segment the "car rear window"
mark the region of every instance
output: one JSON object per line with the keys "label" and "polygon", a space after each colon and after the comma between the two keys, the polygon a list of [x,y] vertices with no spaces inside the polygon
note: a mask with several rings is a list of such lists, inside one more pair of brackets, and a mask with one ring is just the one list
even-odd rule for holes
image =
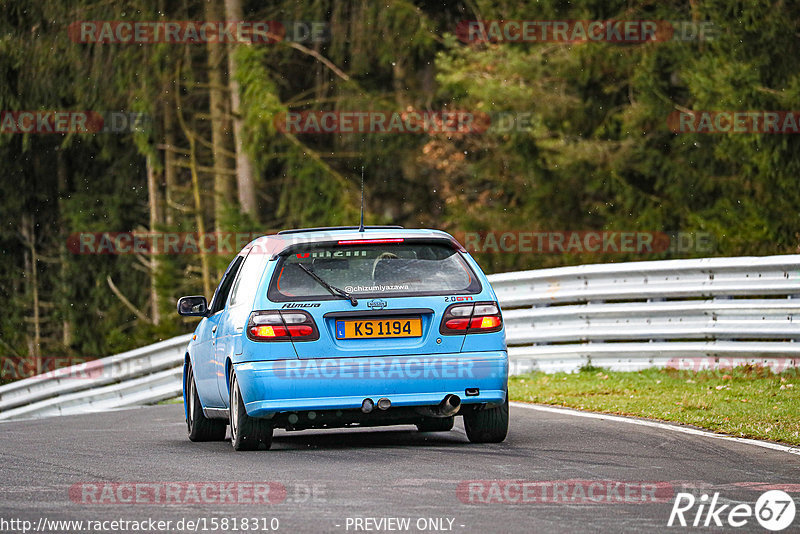
{"label": "car rear window", "polygon": [[303,249],[293,249],[291,253],[281,258],[271,281],[268,296],[273,301],[301,300],[306,299],[326,300],[335,298],[311,276],[298,266],[305,265],[326,282],[357,296],[379,296],[392,297],[434,295],[458,293],[479,293],[482,287],[474,273],[461,255],[449,245],[432,243],[405,243],[388,244],[311,246]]}

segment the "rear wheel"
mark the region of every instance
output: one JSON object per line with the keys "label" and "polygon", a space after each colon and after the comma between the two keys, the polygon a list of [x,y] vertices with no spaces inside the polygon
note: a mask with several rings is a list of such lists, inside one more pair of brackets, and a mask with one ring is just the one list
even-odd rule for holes
{"label": "rear wheel", "polygon": [[470,441],[474,443],[498,443],[504,441],[507,435],[509,423],[509,413],[508,394],[506,394],[506,398],[503,404],[492,408],[485,408],[479,409],[473,412],[464,414],[464,424],[467,436]]}
{"label": "rear wheel", "polygon": [[225,441],[227,423],[223,420],[209,419],[204,415],[197,391],[191,364],[189,364],[187,372],[186,395],[187,428],[189,439],[194,442],[217,441]]}
{"label": "rear wheel", "polygon": [[261,448],[267,449],[271,447],[273,435],[272,421],[250,417],[246,411],[235,372],[231,369],[230,384],[230,413],[231,441],[234,449],[240,451],[257,450]]}
{"label": "rear wheel", "polygon": [[454,423],[454,415],[449,417],[437,418],[428,418],[419,423],[415,424],[420,432],[444,432],[452,430]]}

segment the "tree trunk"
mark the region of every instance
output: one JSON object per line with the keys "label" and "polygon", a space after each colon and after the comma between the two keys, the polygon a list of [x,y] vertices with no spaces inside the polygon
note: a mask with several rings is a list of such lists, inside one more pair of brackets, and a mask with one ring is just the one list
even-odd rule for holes
{"label": "tree trunk", "polygon": [[67,248],[68,229],[64,221],[64,204],[63,200],[68,194],[68,172],[63,149],[58,149],[57,154],[58,206],[58,215],[61,221],[61,237],[59,244],[59,279],[60,288],[58,293],[60,296],[58,300],[62,318],[62,343],[67,351],[72,343],[72,330],[73,330],[71,305],[68,288],[70,283],[68,265],[69,258]]}
{"label": "tree trunk", "polygon": [[[233,117],[233,127],[236,162],[238,197],[241,210],[255,219],[257,218],[257,202],[254,178],[254,171],[252,163],[243,146],[243,123],[240,113],[240,88],[236,79],[237,67],[235,57],[236,44],[228,47],[228,66],[229,86],[231,102],[231,113]],[[226,17],[228,21],[239,21],[243,20],[242,0],[225,0]]]}
{"label": "tree trunk", "polygon": [[[202,239],[205,233],[205,228],[203,220],[202,205],[199,181],[196,162],[196,142],[194,136],[190,134],[189,140],[190,146],[190,166],[192,182],[192,190],[195,207],[195,222],[198,232],[199,238]],[[204,295],[210,299],[212,294],[211,292],[210,269],[208,254],[204,247],[200,247],[201,271]]]}
{"label": "tree trunk", "polygon": [[29,355],[34,361],[35,374],[41,374],[41,324],[39,299],[38,264],[38,254],[36,246],[35,229],[35,224],[33,216],[27,214],[23,216],[21,223],[21,234],[28,251],[28,261],[26,261],[26,277],[29,282],[29,286],[32,310],[33,337],[29,339]]}
{"label": "tree trunk", "polygon": [[[158,182],[155,170],[153,166],[152,156],[147,156],[146,161],[146,168],[148,192],[149,216],[149,226],[150,232],[157,232],[160,220],[159,211],[159,193]],[[160,321],[159,306],[159,299],[157,283],[157,277],[159,268],[157,255],[154,250],[150,257],[150,295],[152,324],[158,325]]]}
{"label": "tree trunk", "polygon": [[[168,147],[164,152],[164,219],[167,226],[171,228],[174,222],[173,214],[175,202],[173,197],[177,180],[175,154],[172,148],[176,146],[175,129],[173,111],[169,104],[169,95],[165,93],[162,110],[163,114],[164,138],[164,143]],[[164,92],[171,90],[172,86],[168,85]]]}
{"label": "tree trunk", "polygon": [[[180,68],[176,74],[176,86],[174,91],[176,116],[178,123],[184,134],[189,142],[189,167],[191,175],[192,193],[194,204],[195,223],[199,238],[203,239],[205,228],[203,217],[202,203],[197,165],[196,142],[196,135],[194,131],[189,128],[185,121],[182,109],[182,105],[180,96],[181,90],[179,82],[180,78]],[[210,264],[207,251],[204,247],[200,247],[201,272],[204,295],[211,299]]]}
{"label": "tree trunk", "polygon": [[[223,66],[225,51],[225,44],[217,42],[210,38],[207,42],[208,62],[209,102],[212,131],[212,147],[214,167],[215,217],[215,227],[217,232],[222,231],[222,224],[226,207],[234,203],[233,182],[229,174],[224,171],[232,169],[225,152],[225,104]],[[222,21],[224,18],[220,0],[206,0],[205,8],[206,20],[211,21]]]}

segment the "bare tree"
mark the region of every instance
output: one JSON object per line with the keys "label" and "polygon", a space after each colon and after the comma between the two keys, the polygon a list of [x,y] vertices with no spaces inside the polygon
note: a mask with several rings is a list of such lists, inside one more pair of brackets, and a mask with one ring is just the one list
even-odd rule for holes
{"label": "bare tree", "polygon": [[[149,228],[151,232],[156,232],[160,221],[160,215],[159,211],[160,197],[159,184],[152,160],[153,156],[147,156],[146,161],[146,168],[148,192],[149,218]],[[149,265],[150,271],[150,295],[152,323],[157,325],[160,321],[158,288],[157,285],[157,277],[159,269],[158,258],[154,250],[150,257]]]}
{"label": "bare tree", "polygon": [[[233,117],[233,127],[236,162],[238,197],[241,210],[254,218],[257,217],[257,200],[256,196],[253,165],[243,146],[243,123],[240,111],[240,87],[236,79],[237,67],[235,55],[236,46],[229,46],[228,51],[228,63],[229,85],[231,101],[231,113]],[[239,21],[243,20],[242,0],[225,0],[225,8],[227,20],[232,21]]]}
{"label": "bare tree", "polygon": [[[225,207],[234,202],[232,173],[225,171],[232,171],[227,154],[231,152],[225,149],[225,118],[226,114],[224,93],[227,88],[224,82],[223,64],[225,57],[225,45],[216,39],[207,39],[208,65],[209,102],[211,124],[215,202],[215,227],[218,232],[222,230],[221,226]],[[213,21],[223,21],[223,11],[220,0],[206,0],[205,7],[206,20]]]}

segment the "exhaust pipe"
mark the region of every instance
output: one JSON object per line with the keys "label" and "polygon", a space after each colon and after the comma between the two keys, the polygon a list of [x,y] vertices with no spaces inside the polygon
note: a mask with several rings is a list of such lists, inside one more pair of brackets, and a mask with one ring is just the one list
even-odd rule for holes
{"label": "exhaust pipe", "polygon": [[379,399],[377,402],[377,406],[379,409],[384,411],[389,409],[391,407],[391,403],[390,399],[384,397],[384,398]]}
{"label": "exhaust pipe", "polygon": [[362,403],[361,411],[366,414],[366,413],[370,413],[372,410],[373,412],[374,404],[371,398],[366,398]]}
{"label": "exhaust pipe", "polygon": [[459,411],[461,404],[461,400],[458,395],[448,394],[436,407],[419,407],[415,409],[416,413],[429,417],[441,418],[453,416]]}
{"label": "exhaust pipe", "polygon": [[461,400],[459,396],[452,394],[448,394],[439,405],[438,408],[440,412],[443,417],[447,417],[451,416],[455,414],[459,411],[461,404]]}

